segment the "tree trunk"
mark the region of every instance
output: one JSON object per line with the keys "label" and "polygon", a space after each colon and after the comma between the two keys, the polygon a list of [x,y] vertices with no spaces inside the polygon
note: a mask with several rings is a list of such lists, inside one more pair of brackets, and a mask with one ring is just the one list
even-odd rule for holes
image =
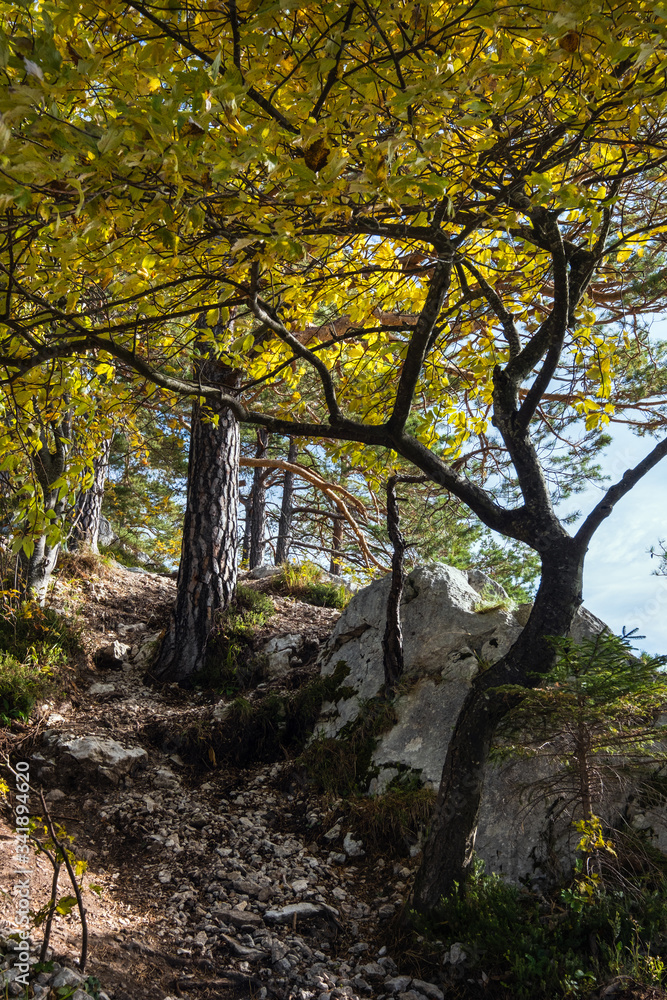
{"label": "tree trunk", "polygon": [[[292,532],[293,500],[295,474],[287,470],[284,474],[282,498],[275,557],[275,565],[280,565],[288,561]],[[289,439],[288,462],[292,464],[296,462],[298,454],[298,445],[296,439],[292,437]]]}
{"label": "tree trunk", "polygon": [[[258,467],[254,471],[252,494],[253,501],[250,516],[250,531],[249,566],[251,570],[263,564],[265,548],[266,498],[266,490],[265,485],[268,471]],[[257,433],[257,441],[256,458],[261,459],[266,458],[268,442],[268,433],[264,428],[260,428]]]}
{"label": "tree trunk", "polygon": [[98,555],[98,541],[105,482],[108,474],[111,443],[111,437],[102,442],[99,456],[93,460],[93,481],[90,487],[80,493],[77,502],[75,520],[69,540],[69,546],[72,551],[79,552],[87,551]]}
{"label": "tree trunk", "polygon": [[532,686],[552,667],[556,654],[545,637],[567,635],[581,601],[583,559],[585,554],[572,538],[564,537],[542,554],[542,579],[529,620],[519,637],[503,658],[476,677],[459,714],[448,748],[430,834],[415,885],[413,907],[421,913],[435,909],[442,897],[451,893],[457,884],[464,885],[471,861],[486,764],[497,724],[516,702],[516,697],[496,694],[493,689],[506,684]]}
{"label": "tree trunk", "polygon": [[[182,681],[201,669],[204,665],[208,637],[217,612],[224,609],[234,596],[237,577],[238,476],[240,445],[239,424],[227,407],[210,407],[219,418],[217,427],[197,401],[193,406],[189,458],[187,500],[175,606],[169,630],[164,638],[153,674],[161,680]],[[237,383],[234,373],[213,361],[203,362],[200,371],[205,380],[219,382],[226,392]]]}
{"label": "tree trunk", "polygon": [[251,533],[251,523],[253,499],[253,490],[251,486],[247,499],[244,503],[245,509],[245,513],[244,530],[242,542],[242,550],[241,559],[244,564],[248,564],[250,547]]}
{"label": "tree trunk", "polygon": [[[52,524],[56,524],[62,519],[65,507],[65,500],[60,489],[53,489],[52,485],[65,473],[71,430],[71,422],[68,414],[59,424],[51,424],[55,450],[50,450],[46,429],[42,432],[40,450],[33,456],[33,466],[42,494],[45,512],[53,512]],[[44,604],[52,573],[55,568],[60,547],[60,542],[50,542],[46,533],[34,539],[34,547],[30,556],[22,558],[24,589],[27,595],[32,593],[40,605]]]}
{"label": "tree trunk", "polygon": [[424,476],[402,476],[394,475],[387,480],[387,529],[393,547],[390,591],[387,600],[387,615],[384,635],[382,640],[385,689],[388,694],[394,692],[404,670],[403,641],[400,613],[400,606],[405,582],[404,557],[407,546],[400,529],[400,511],[396,494],[396,483],[416,483],[426,481]]}
{"label": "tree trunk", "polygon": [[340,575],[341,569],[340,560],[342,552],[343,530],[343,517],[340,515],[333,515],[332,553],[330,561],[329,574],[336,576]]}

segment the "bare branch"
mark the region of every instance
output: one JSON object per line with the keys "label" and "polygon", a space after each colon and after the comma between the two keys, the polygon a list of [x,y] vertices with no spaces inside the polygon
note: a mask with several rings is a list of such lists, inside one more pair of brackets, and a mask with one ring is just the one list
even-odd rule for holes
{"label": "bare branch", "polygon": [[640,462],[633,469],[627,470],[619,481],[608,489],[604,496],[588,515],[574,537],[586,549],[593,535],[602,522],[610,516],[617,502],[629,492],[650,471],[667,455],[667,438],[665,438]]}

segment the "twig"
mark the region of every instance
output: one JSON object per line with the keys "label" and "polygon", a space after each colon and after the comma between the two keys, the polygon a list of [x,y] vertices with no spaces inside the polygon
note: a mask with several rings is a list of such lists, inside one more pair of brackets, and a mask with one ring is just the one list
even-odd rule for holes
{"label": "twig", "polygon": [[65,846],[60,841],[56,835],[52,820],[45,801],[43,792],[40,790],[39,794],[51,838],[61,854],[70,878],[77,902],[82,928],[81,953],[79,963],[80,972],[84,972],[87,958],[88,938],[87,922],[81,892]]}

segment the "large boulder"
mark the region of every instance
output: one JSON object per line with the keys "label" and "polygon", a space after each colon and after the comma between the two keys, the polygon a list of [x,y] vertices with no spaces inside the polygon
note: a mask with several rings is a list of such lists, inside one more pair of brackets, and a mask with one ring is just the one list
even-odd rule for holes
{"label": "large boulder", "polygon": [[[399,696],[395,702],[397,721],[378,735],[366,779],[369,793],[383,792],[395,777],[417,778],[432,789],[438,787],[448,744],[464,699],[477,672],[499,660],[517,638],[528,619],[531,605],[513,605],[502,588],[479,570],[462,571],[440,563],[414,569],[407,580],[401,607],[405,668]],[[346,736],[357,721],[367,716],[367,703],[379,693],[384,683],[382,645],[390,579],[386,577],[365,588],[354,597],[339,620],[321,657],[321,675],[329,676],[344,663],[346,674],[337,699],[324,705],[316,733],[324,737]],[[489,768],[477,835],[477,850],[490,870],[502,871],[515,880],[531,871],[541,844],[554,837],[550,815],[554,803],[543,797],[538,807],[529,806],[521,794],[521,788],[535,784],[539,777],[535,762],[522,762],[520,766]],[[579,642],[607,627],[582,607],[578,613],[571,633]],[[561,835],[567,839],[570,823],[565,819]]]}
{"label": "large boulder", "polygon": [[79,782],[85,777],[94,781],[100,774],[114,784],[118,784],[121,778],[145,767],[148,759],[146,751],[138,746],[124,747],[112,738],[93,735],[75,736],[69,733],[48,730],[44,735],[44,741],[50,746],[52,753],[58,756],[58,775]]}

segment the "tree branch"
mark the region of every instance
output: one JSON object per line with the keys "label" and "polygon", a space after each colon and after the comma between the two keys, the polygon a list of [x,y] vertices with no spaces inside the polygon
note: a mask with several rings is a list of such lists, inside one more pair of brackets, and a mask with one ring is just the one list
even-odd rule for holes
{"label": "tree branch", "polygon": [[321,359],[306,347],[292,334],[288,331],[272,310],[255,295],[251,301],[251,307],[257,319],[278,335],[292,350],[296,356],[308,362],[317,372],[320,378],[331,423],[335,425],[343,421],[343,415],[337,400],[333,380],[327,367]]}
{"label": "tree branch", "polygon": [[610,516],[617,502],[623,497],[650,471],[667,455],[667,438],[665,438],[640,462],[633,469],[627,470],[619,481],[608,489],[604,496],[588,515],[574,537],[583,547],[587,548],[592,536],[603,521]]}
{"label": "tree branch", "polygon": [[410,413],[414,393],[431,340],[431,335],[438,318],[451,281],[452,257],[450,252],[447,259],[438,262],[431,280],[425,302],[418,319],[409,343],[406,358],[402,368],[393,410],[388,425],[392,433],[401,433]]}
{"label": "tree branch", "polygon": [[461,263],[473,276],[480,286],[489,304],[502,323],[509,349],[510,361],[518,356],[521,350],[520,339],[513,316],[505,307],[497,293],[481,274],[476,267],[466,260],[462,259]]}

